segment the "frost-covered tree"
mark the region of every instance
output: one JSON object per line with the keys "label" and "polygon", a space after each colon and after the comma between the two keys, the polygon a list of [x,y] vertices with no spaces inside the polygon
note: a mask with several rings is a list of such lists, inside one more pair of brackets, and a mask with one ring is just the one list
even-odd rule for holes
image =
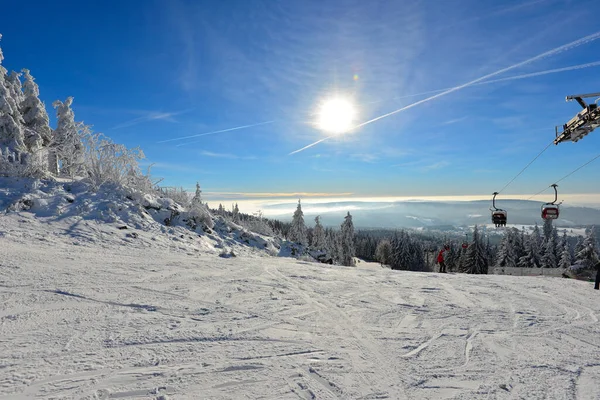
{"label": "frost-covered tree", "polygon": [[220,203],[219,202],[218,213],[219,215],[224,216],[225,214],[225,210],[222,204]]}
{"label": "frost-covered tree", "polygon": [[488,261],[485,249],[485,247],[478,231],[478,227],[475,225],[472,236],[473,238],[471,243],[465,252],[463,261],[461,267],[461,272],[473,274],[488,274]]}
{"label": "frost-covered tree", "polygon": [[518,266],[519,256],[516,251],[515,246],[515,236],[517,236],[518,230],[514,229],[508,229],[505,231],[505,235],[502,240],[497,254],[496,263],[496,267],[507,268],[513,268]]}
{"label": "frost-covered tree", "polygon": [[202,204],[201,191],[199,183],[197,181],[196,186],[195,193],[191,200],[191,203],[192,207]]}
{"label": "frost-covered tree", "polygon": [[72,158],[66,165],[85,172],[86,178],[96,190],[103,185],[109,183],[124,186],[144,192],[153,187],[148,176],[142,174],[139,168],[139,161],[143,159],[144,155],[140,148],[128,149],[125,145],[115,143],[109,138],[99,133],[93,133],[89,127],[79,123],[76,128],[77,134],[81,139],[82,155]]}
{"label": "frost-covered tree", "polygon": [[345,216],[344,221],[341,225],[341,257],[341,261],[342,265],[349,266],[354,266],[355,247],[354,242],[354,228],[350,212],[348,212],[346,218]]}
{"label": "frost-covered tree", "polygon": [[233,206],[232,204],[232,220],[233,222],[238,223],[240,222],[240,215],[239,208],[237,203],[236,202]]}
{"label": "frost-covered tree", "polygon": [[[42,145],[46,146],[50,143],[52,131],[49,125],[49,118],[44,104],[39,98],[39,88],[33,77],[28,69],[22,69],[25,80],[23,87],[23,98],[20,104],[20,110],[23,117],[27,135],[26,142],[40,141]],[[28,146],[31,150],[33,145]]]}
{"label": "frost-covered tree", "polygon": [[542,266],[545,268],[558,268],[558,261],[556,257],[556,248],[555,237],[550,233],[545,241],[544,252],[542,258]]}
{"label": "frost-covered tree", "polygon": [[549,240],[552,235],[553,229],[552,219],[546,219],[544,220],[543,231],[543,240],[544,244]]}
{"label": "frost-covered tree", "polygon": [[391,257],[391,244],[389,240],[381,240],[377,245],[375,253],[375,256],[378,262],[383,265],[389,265]]}
{"label": "frost-covered tree", "polygon": [[325,232],[321,223],[320,222],[320,217],[316,215],[315,220],[315,226],[313,230],[312,240],[311,247],[317,250],[323,251],[327,248],[326,241]]}
{"label": "frost-covered tree", "polygon": [[566,231],[563,236],[562,242],[562,246],[561,256],[559,262],[559,268],[563,268],[564,269],[569,268],[572,264],[572,259],[570,246],[568,241]]}
{"label": "frost-covered tree", "polygon": [[308,243],[307,229],[304,221],[303,214],[301,207],[301,203],[299,199],[297,207],[293,215],[292,222],[289,234],[289,239],[293,242],[303,245],[307,245]]}
{"label": "frost-covered tree", "polygon": [[541,267],[541,262],[539,254],[537,248],[536,238],[532,235],[525,239],[525,254],[519,258],[518,267],[527,268],[537,268]]}
{"label": "frost-covered tree", "polygon": [[574,253],[575,257],[584,247],[584,237],[580,235],[578,235],[577,240],[575,246]]}
{"label": "frost-covered tree", "polygon": [[532,248],[538,258],[541,258],[541,252],[543,240],[539,227],[536,223],[532,232],[530,235],[531,242]]}
{"label": "frost-covered tree", "polygon": [[591,269],[595,266],[599,259],[598,256],[598,249],[596,239],[595,230],[593,227],[587,234],[585,238],[582,243],[581,250],[576,253],[576,263],[582,265],[584,268]]}
{"label": "frost-covered tree", "polygon": [[0,47],[0,148],[7,148],[11,152],[22,152],[26,151],[26,147],[24,143],[23,121],[18,106],[18,100],[13,97],[14,88],[11,80],[7,75],[7,70],[1,65],[4,58]]}
{"label": "frost-covered tree", "polygon": [[67,175],[72,177],[79,173],[80,168],[83,163],[83,159],[84,148],[80,132],[82,125],[75,122],[74,113],[71,107],[73,101],[73,97],[69,97],[63,102],[56,100],[53,104],[57,112],[57,127],[54,131],[51,144],[52,150],[56,154],[60,167],[59,172],[63,172]]}

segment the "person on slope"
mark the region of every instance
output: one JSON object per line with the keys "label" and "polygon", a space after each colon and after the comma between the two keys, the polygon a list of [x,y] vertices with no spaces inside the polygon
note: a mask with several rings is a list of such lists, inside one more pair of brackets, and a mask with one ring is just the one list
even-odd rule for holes
{"label": "person on slope", "polygon": [[439,265],[439,272],[442,273],[447,273],[446,268],[444,257],[444,252],[450,249],[450,246],[448,245],[444,245],[444,247],[439,253],[437,259],[437,261]]}
{"label": "person on slope", "polygon": [[600,263],[599,261],[596,265],[597,272],[595,281],[595,285],[594,289],[599,290],[600,290]]}

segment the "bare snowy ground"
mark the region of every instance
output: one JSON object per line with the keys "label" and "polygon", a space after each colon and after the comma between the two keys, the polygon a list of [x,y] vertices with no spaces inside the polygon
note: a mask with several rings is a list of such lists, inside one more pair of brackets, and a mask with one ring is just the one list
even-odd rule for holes
{"label": "bare snowy ground", "polygon": [[65,222],[61,230],[24,214],[0,218],[0,399],[316,399],[600,399],[600,295],[588,282],[542,277],[477,276],[392,271],[361,262],[356,269],[263,256],[261,252],[234,249],[239,257],[221,258],[204,248],[208,242],[195,244],[192,237],[175,241],[140,231],[138,239],[129,239],[113,226]]}

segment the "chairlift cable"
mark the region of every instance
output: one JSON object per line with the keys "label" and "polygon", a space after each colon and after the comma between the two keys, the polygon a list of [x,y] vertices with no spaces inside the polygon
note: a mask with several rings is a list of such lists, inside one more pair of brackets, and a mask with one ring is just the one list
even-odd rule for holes
{"label": "chairlift cable", "polygon": [[[583,168],[597,159],[600,158],[600,153],[593,158],[577,168],[555,182],[556,185],[559,181],[560,182],[573,174]],[[545,191],[549,188],[553,186],[551,185],[550,185],[539,192],[533,195],[526,200],[529,200]]]}
{"label": "chairlift cable", "polygon": [[534,162],[553,144],[554,144],[554,140],[552,140],[545,148],[528,163],[523,169],[506,184],[498,193],[500,193],[505,189],[513,182]]}

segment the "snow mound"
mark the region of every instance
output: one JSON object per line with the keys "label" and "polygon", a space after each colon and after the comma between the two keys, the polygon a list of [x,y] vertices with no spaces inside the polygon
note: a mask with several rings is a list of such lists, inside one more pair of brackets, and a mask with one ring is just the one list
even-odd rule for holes
{"label": "snow mound", "polygon": [[[49,179],[18,178],[0,178],[0,210],[8,217],[47,225],[42,231],[52,231],[57,229],[81,244],[88,243],[121,241],[151,245],[173,246],[173,242],[189,251],[199,251],[215,253],[247,253],[260,252],[273,256],[279,252],[280,239],[257,234],[220,216],[213,217],[207,207],[186,207],[169,198],[154,194],[142,193],[128,188],[115,185],[107,185],[94,192],[86,182]],[[77,233],[72,229],[77,226]]]}

